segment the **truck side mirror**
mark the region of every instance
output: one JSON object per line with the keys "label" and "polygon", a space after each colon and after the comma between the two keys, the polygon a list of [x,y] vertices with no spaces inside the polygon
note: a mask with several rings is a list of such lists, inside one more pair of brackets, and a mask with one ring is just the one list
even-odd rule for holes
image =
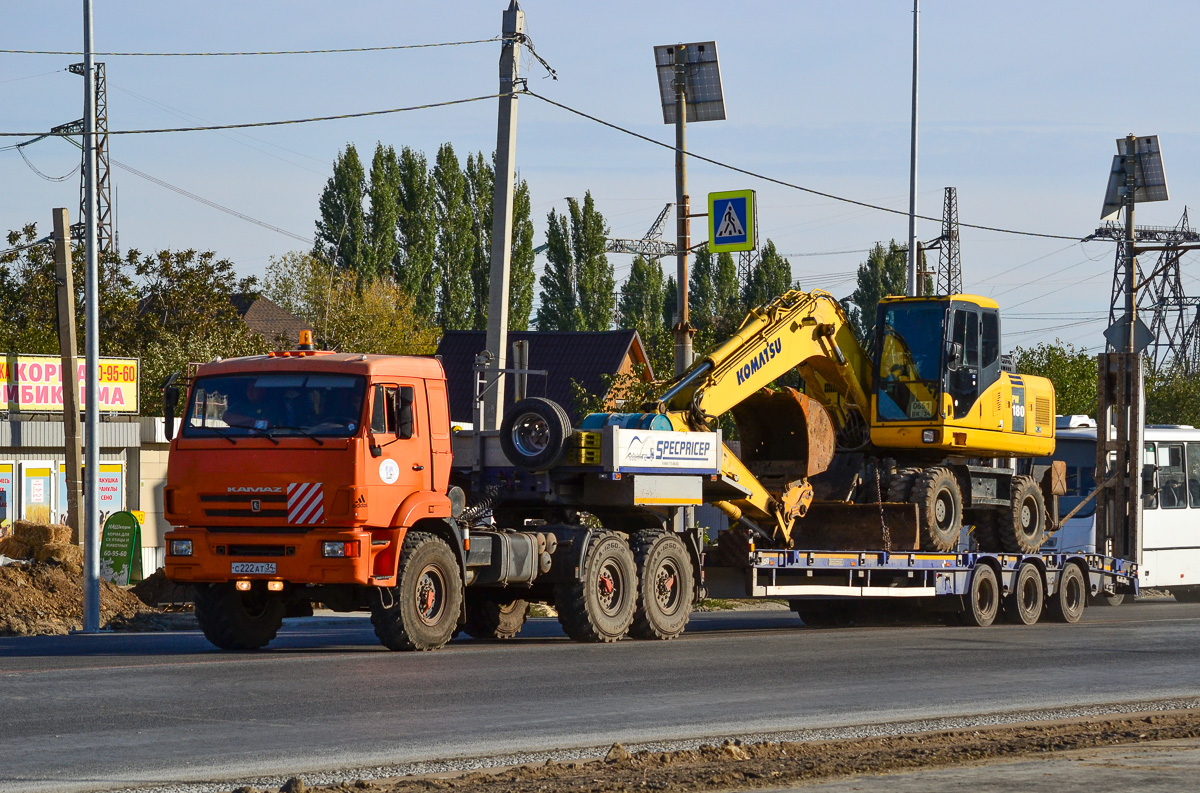
{"label": "truck side mirror", "polygon": [[410,439],[414,433],[414,422],[413,405],[415,393],[413,387],[401,387],[398,392],[396,412],[396,436],[400,439]]}
{"label": "truck side mirror", "polygon": [[168,441],[173,440],[175,432],[175,411],[177,407],[179,398],[179,388],[174,385],[179,376],[178,372],[172,374],[164,381],[163,388],[165,428],[165,435]]}

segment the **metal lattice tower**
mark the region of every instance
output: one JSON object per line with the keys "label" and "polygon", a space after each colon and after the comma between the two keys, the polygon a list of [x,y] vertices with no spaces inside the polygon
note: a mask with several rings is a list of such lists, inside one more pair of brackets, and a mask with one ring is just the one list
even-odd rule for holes
{"label": "metal lattice tower", "polygon": [[[1178,364],[1194,370],[1200,362],[1200,321],[1195,314],[1200,298],[1186,296],[1182,285],[1179,260],[1185,251],[1174,246],[1200,241],[1200,233],[1190,227],[1186,207],[1180,220],[1174,227],[1135,227],[1135,244],[1150,243],[1163,247],[1153,267],[1145,268],[1135,259],[1137,289],[1136,304],[1139,315],[1149,315],[1148,325],[1153,335],[1153,340],[1145,352],[1156,368],[1171,364]],[[1096,230],[1092,238],[1111,239],[1117,243],[1113,285],[1109,316],[1110,324],[1124,315],[1126,275],[1125,271],[1126,253],[1123,225],[1111,222]]]}
{"label": "metal lattice tower", "polygon": [[[97,241],[100,252],[112,252],[114,243],[112,215],[105,65],[102,61],[94,64],[95,72],[96,109],[95,136],[97,151],[96,165],[97,213]],[[86,151],[81,154],[83,161],[81,172],[79,221],[71,225],[72,239],[80,240],[84,239],[87,201],[86,176]],[[52,128],[52,132],[83,135],[83,119]],[[84,63],[69,65],[69,71],[78,75],[84,75]]]}
{"label": "metal lattice tower", "polygon": [[646,233],[639,239],[630,239],[610,238],[605,240],[605,253],[621,253],[641,255],[650,260],[676,255],[676,244],[663,241],[663,227],[673,205],[668,202],[661,211]]}
{"label": "metal lattice tower", "polygon": [[962,292],[962,276],[959,224],[956,187],[945,187],[943,221],[939,249],[939,260],[935,290],[936,294],[943,295],[957,294]]}

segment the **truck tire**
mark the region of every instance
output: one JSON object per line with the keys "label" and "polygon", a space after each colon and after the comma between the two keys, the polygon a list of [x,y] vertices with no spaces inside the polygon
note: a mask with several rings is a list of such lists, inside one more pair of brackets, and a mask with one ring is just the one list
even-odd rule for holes
{"label": "truck tire", "polygon": [[1077,623],[1081,617],[1087,602],[1088,586],[1084,575],[1077,564],[1067,564],[1062,571],[1054,595],[1050,598],[1049,611],[1051,618],[1055,621],[1065,623]]}
{"label": "truck tire", "polygon": [[1121,606],[1126,600],[1126,593],[1110,593],[1101,592],[1088,598],[1088,606],[1111,607]]}
{"label": "truck tire", "polygon": [[910,500],[918,506],[921,530],[921,547],[926,550],[951,551],[957,547],[962,523],[962,495],[956,478],[949,469],[940,467],[927,468],[918,474],[913,484]]}
{"label": "truck tire", "polygon": [[531,470],[545,470],[557,464],[565,454],[567,443],[572,438],[572,429],[568,415],[562,407],[548,399],[537,397],[519,400],[506,414],[500,428],[500,444],[507,458],[515,465]]}
{"label": "truck tire", "polygon": [[233,581],[219,584],[195,584],[195,616],[206,638],[217,647],[226,650],[255,650],[266,646],[275,636],[283,621],[286,607],[282,597],[268,593],[264,587],[255,587],[244,593],[237,590]]}
{"label": "truck tire", "polygon": [[1000,609],[1000,591],[995,571],[987,564],[978,564],[972,574],[962,617],[964,624],[979,627],[988,627],[995,621]]}
{"label": "truck tire", "polygon": [[632,623],[637,602],[637,570],[633,554],[625,541],[617,533],[605,532],[593,537],[579,566],[579,574],[576,580],[558,584],[555,589],[555,603],[561,627],[571,639],[581,642],[615,642],[625,636]]}
{"label": "truck tire", "polygon": [[1168,590],[1170,593],[1178,603],[1200,603],[1200,587],[1188,587],[1186,588],[1176,588]]}
{"label": "truck tire", "polygon": [[999,537],[999,515],[995,510],[983,509],[967,510],[964,514],[964,521],[974,526],[973,532],[978,552],[999,552],[1003,550]]}
{"label": "truck tire", "polygon": [[796,599],[789,601],[790,608],[802,621],[806,626],[818,628],[847,626],[854,618],[856,604],[843,600]]}
{"label": "truck tire", "polygon": [[1043,495],[1040,488],[1031,476],[1013,476],[1012,481],[1012,493],[1009,507],[1005,519],[1001,521],[1000,540],[1004,550],[1013,553],[1035,554],[1044,542],[1046,509]]}
{"label": "truck tire", "polygon": [[638,584],[637,605],[629,632],[634,638],[668,640],[678,637],[685,629],[691,614],[694,590],[694,574],[688,550],[678,535],[660,530],[643,530],[632,535],[631,544],[637,570]]}
{"label": "truck tire", "polygon": [[491,640],[506,640],[517,636],[525,624],[528,603],[523,599],[506,598],[496,591],[471,589],[466,592],[466,622],[462,630],[473,638]]}
{"label": "truck tire", "polygon": [[908,503],[914,482],[920,470],[916,468],[901,468],[888,479],[886,501],[890,503]]}
{"label": "truck tire", "polygon": [[434,534],[409,530],[402,545],[396,587],[376,588],[370,604],[371,619],[376,635],[384,646],[393,651],[434,650],[446,644],[454,633],[462,606],[463,589],[457,561],[448,545]]}
{"label": "truck tire", "polygon": [[1019,568],[1010,594],[1004,598],[1003,606],[1004,614],[1008,621],[1014,624],[1032,625],[1038,621],[1042,613],[1045,599],[1045,589],[1042,575],[1035,565],[1026,563]]}

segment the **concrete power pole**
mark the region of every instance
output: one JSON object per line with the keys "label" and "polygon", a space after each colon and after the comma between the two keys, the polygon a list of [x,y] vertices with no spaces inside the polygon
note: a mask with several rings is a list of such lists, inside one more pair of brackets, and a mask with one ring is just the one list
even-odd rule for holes
{"label": "concrete power pole", "polygon": [[503,48],[500,63],[500,81],[494,193],[493,224],[491,243],[490,278],[486,349],[491,354],[490,365],[494,370],[485,385],[482,426],[476,429],[497,430],[503,420],[504,404],[504,370],[506,365],[514,194],[517,115],[517,94],[520,53],[520,38],[525,30],[524,15],[517,0],[513,0],[503,15]]}
{"label": "concrete power pole", "polygon": [[67,502],[67,522],[72,534],[72,542],[79,543],[81,538],[80,504],[82,448],[79,427],[78,355],[75,320],[76,316],[71,247],[71,234],[68,209],[60,208],[53,211],[57,298],[57,324],[61,361],[61,376],[63,388],[64,425]]}
{"label": "concrete power pole", "polygon": [[909,213],[907,296],[916,296],[921,292],[918,282],[919,254],[917,250],[915,226],[916,212],[917,170],[918,84],[919,24],[919,0],[914,0],[912,93],[911,133],[910,190]]}
{"label": "concrete power pole", "polygon": [[96,121],[95,73],[93,59],[93,25],[92,0],[84,0],[84,144],[86,174],[87,208],[85,222],[86,277],[85,296],[86,400],[85,448],[86,460],[86,513],[84,540],[83,633],[97,633],[100,627],[99,552],[100,548],[99,491],[98,393],[99,355],[98,324],[98,246]]}
{"label": "concrete power pole", "polygon": [[688,300],[689,292],[688,252],[690,247],[690,207],[687,184],[686,147],[686,112],[687,108],[686,85],[686,48],[682,44],[675,49],[674,56],[675,69],[676,161],[677,275],[677,320],[673,329],[674,341],[674,374],[679,376],[691,365],[693,356],[692,342],[694,331],[690,324]]}

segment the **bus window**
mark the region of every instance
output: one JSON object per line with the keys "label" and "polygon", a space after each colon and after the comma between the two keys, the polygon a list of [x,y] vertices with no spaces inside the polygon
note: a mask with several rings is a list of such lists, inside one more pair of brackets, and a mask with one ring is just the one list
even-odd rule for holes
{"label": "bus window", "polygon": [[1190,504],[1192,508],[1200,508],[1200,443],[1187,443],[1187,481],[1190,498]]}
{"label": "bus window", "polygon": [[1159,498],[1163,509],[1175,509],[1186,508],[1188,500],[1184,464],[1184,448],[1182,443],[1158,443],[1157,459],[1159,472]]}
{"label": "bus window", "polygon": [[[1148,488],[1143,488],[1143,509],[1158,509],[1158,494],[1152,491]],[[1144,448],[1143,459],[1143,467],[1153,467],[1156,463],[1155,448],[1153,443],[1146,443]]]}

